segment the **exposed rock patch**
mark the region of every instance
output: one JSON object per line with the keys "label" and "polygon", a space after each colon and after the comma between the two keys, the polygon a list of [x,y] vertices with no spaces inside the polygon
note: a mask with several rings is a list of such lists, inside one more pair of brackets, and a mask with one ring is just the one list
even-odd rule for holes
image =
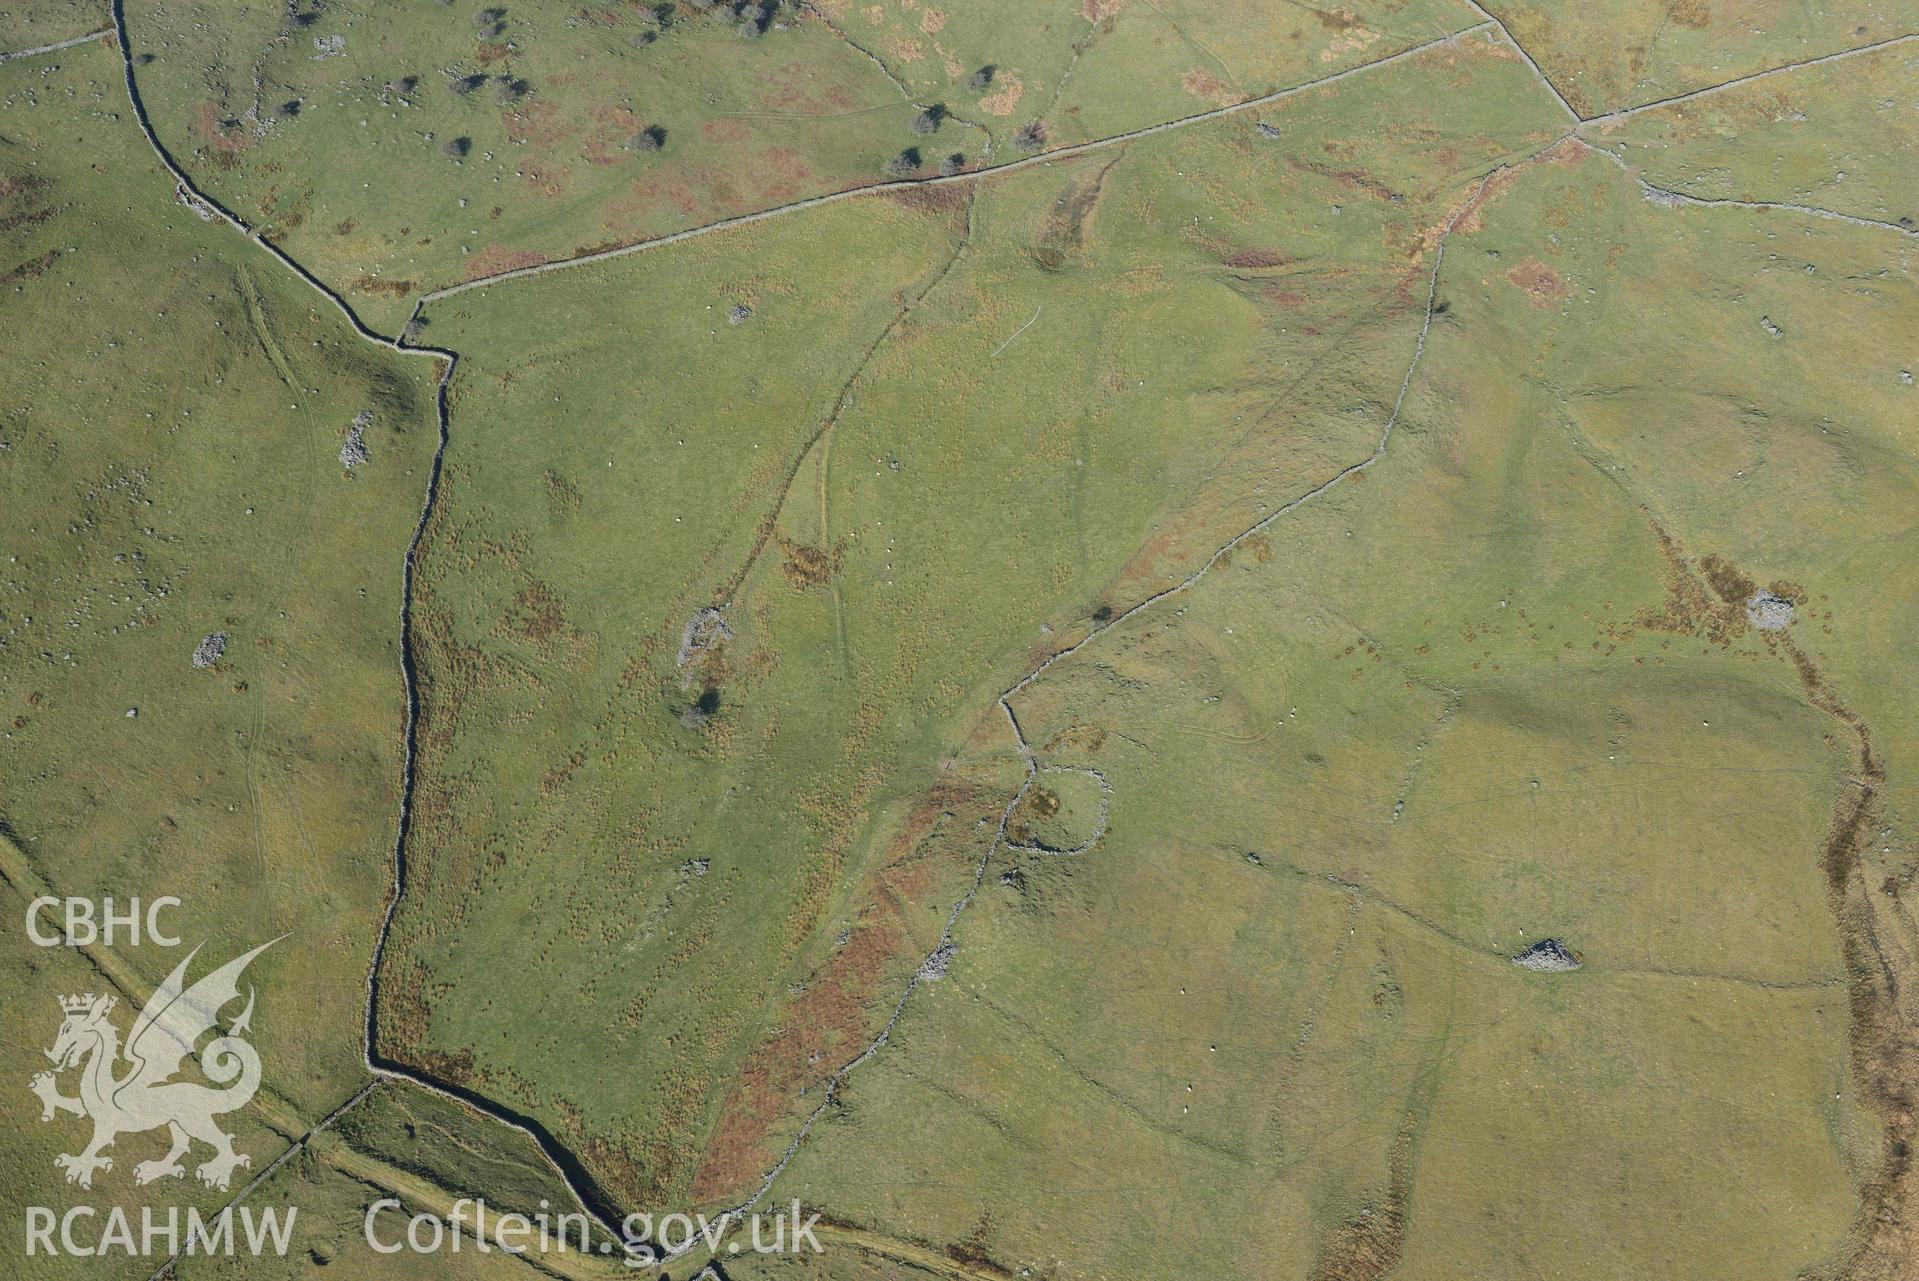
{"label": "exposed rock patch", "polygon": [[1768,592],[1760,592],[1751,596],[1745,603],[1746,616],[1753,626],[1766,631],[1780,631],[1788,627],[1794,618],[1794,606],[1792,601]]}
{"label": "exposed rock patch", "polygon": [[1553,938],[1543,939],[1511,958],[1513,965],[1537,972],[1565,972],[1581,969],[1581,961],[1560,941]]}
{"label": "exposed rock patch", "polygon": [[206,669],[215,666],[223,656],[228,640],[227,633],[217,632],[204,636],[193,651],[192,664],[195,669]]}

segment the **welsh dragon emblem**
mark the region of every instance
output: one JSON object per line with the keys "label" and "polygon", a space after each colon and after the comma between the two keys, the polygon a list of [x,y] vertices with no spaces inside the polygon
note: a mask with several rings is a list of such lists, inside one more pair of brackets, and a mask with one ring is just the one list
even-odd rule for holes
{"label": "welsh dragon emblem", "polygon": [[[61,997],[64,1020],[47,1056],[55,1068],[35,1074],[29,1086],[43,1104],[43,1123],[63,1111],[93,1120],[94,1133],[83,1152],[55,1157],[68,1182],[91,1188],[94,1172],[113,1169],[113,1159],[103,1154],[121,1136],[166,1127],[172,1144],[164,1157],[134,1166],[135,1183],[144,1185],[161,1178],[185,1176],[181,1161],[195,1140],[214,1148],[212,1157],[195,1168],[198,1179],[209,1187],[226,1190],[236,1167],[251,1167],[251,1159],[233,1148],[233,1139],[214,1119],[244,1106],[256,1093],[262,1072],[258,1052],[246,1039],[255,1006],[251,987],[242,1011],[198,1053],[199,1072],[213,1084],[173,1079],[202,1037],[218,1030],[220,1011],[240,998],[239,980],[247,965],[278,938],[248,952],[187,986],[185,974],[200,948],[193,949],[148,1000],[121,1046],[119,1031],[107,1017],[118,1001],[113,995]],[[81,1070],[77,1098],[61,1094],[57,1076],[75,1067]]]}

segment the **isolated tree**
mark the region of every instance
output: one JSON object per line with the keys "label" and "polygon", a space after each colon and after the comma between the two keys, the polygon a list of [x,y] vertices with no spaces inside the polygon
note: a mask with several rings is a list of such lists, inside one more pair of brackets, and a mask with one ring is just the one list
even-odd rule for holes
{"label": "isolated tree", "polygon": [[1015,133],[1014,144],[1020,150],[1026,152],[1036,152],[1044,146],[1047,140],[1046,130],[1043,122],[1035,120],[1024,125]]}
{"label": "isolated tree", "polygon": [[956,152],[950,154],[940,162],[939,169],[940,176],[951,177],[963,171],[966,164],[966,156],[962,153]]}
{"label": "isolated tree", "polygon": [[442,155],[457,161],[463,161],[471,149],[471,138],[461,136],[450,140],[441,146],[440,150]]}
{"label": "isolated tree", "polygon": [[650,125],[629,137],[625,145],[631,150],[638,152],[648,152],[660,150],[666,138],[666,131],[660,125]]}
{"label": "isolated tree", "polygon": [[482,72],[469,75],[457,77],[452,80],[449,86],[454,93],[461,95],[469,94],[485,84],[490,77]]}
{"label": "isolated tree", "polygon": [[932,134],[938,130],[947,112],[943,104],[933,104],[921,109],[914,122],[915,132],[923,136]]}
{"label": "isolated tree", "polygon": [[986,64],[974,71],[967,81],[967,87],[971,90],[977,92],[982,91],[993,82],[997,69],[994,64]]}
{"label": "isolated tree", "polygon": [[888,161],[884,171],[890,178],[901,179],[911,176],[921,167],[922,157],[917,148],[907,148]]}
{"label": "isolated tree", "polygon": [[493,95],[495,103],[501,106],[509,106],[519,101],[530,87],[526,81],[502,76],[496,84]]}

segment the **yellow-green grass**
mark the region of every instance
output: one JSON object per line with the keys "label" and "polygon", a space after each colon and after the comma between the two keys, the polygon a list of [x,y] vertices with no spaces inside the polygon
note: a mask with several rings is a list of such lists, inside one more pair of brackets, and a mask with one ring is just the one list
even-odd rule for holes
{"label": "yellow-green grass", "polygon": [[[735,26],[683,4],[663,26],[645,5],[508,4],[499,32],[475,22],[485,5],[328,3],[310,23],[277,2],[130,4],[127,16],[140,81],[161,136],[197,181],[349,298],[376,328],[394,333],[423,291],[547,258],[645,238],[881,178],[886,161],[921,140],[911,125],[919,110],[865,58],[815,21],[798,19],[755,40],[741,39]],[[665,132],[658,150],[635,150],[631,141],[655,125]],[[451,88],[455,74],[488,78],[464,96]],[[323,56],[315,41],[345,40],[338,56]],[[495,98],[505,82],[526,86],[509,102]],[[467,154],[450,158],[442,149],[462,138]]]}
{"label": "yellow-green grass", "polygon": [[[629,1205],[749,1191],[813,1103],[802,1093],[864,1045],[970,878],[1008,774],[944,777],[942,762],[977,734],[1003,755],[1002,725],[980,713],[1049,646],[1164,583],[1182,562],[1373,447],[1422,319],[1432,239],[1493,165],[1553,138],[1552,103],[1518,63],[1477,39],[1351,83],[1346,109],[1319,95],[1274,110],[1295,136],[1275,141],[1238,119],[927,198],[855,201],[538,281],[465,293],[428,309],[429,332],[462,351],[444,496],[426,545],[418,598],[426,706],[415,862],[392,953],[394,1052],[463,1077],[547,1122]],[[1406,146],[1377,137],[1371,112],[1414,107],[1476,76],[1475,104]],[[869,898],[868,880],[922,838],[909,817],[926,808],[938,848],[894,918]],[[683,623],[719,602],[734,634],[717,663],[676,668]],[[794,1041],[812,1051],[797,1065],[778,1058]],[[864,934],[878,909],[894,935]]]}
{"label": "yellow-green grass", "polygon": [[1763,71],[1914,33],[1909,13],[1859,0],[1815,7],[1788,0],[1765,0],[1735,5],[1703,0],[1506,0],[1489,6],[1581,115],[1592,116],[1676,96]]}
{"label": "yellow-green grass", "polygon": [[1746,85],[1588,129],[1585,134],[1596,144],[1616,152],[1654,185],[1700,198],[1795,203],[1919,229],[1919,182],[1912,177],[1909,161],[1919,150],[1919,116],[1909,101],[1915,45],[1908,44]]}
{"label": "yellow-green grass", "polygon": [[[236,1117],[257,1167],[275,1151],[259,1120],[295,1134],[360,1088],[366,968],[390,879],[404,703],[399,668],[400,557],[419,511],[434,443],[433,362],[382,351],[357,338],[333,306],[229,230],[181,205],[127,110],[117,53],[93,45],[0,68],[0,181],[7,191],[0,299],[10,343],[0,465],[4,600],[0,602],[0,816],[4,816],[10,991],[18,1001],[19,1065],[35,1063],[61,1023],[57,996],[117,990],[121,1030],[191,945],[206,944],[193,976],[285,933],[249,970],[266,1083],[254,1112]],[[181,950],[117,940],[105,976],[24,941],[25,903],[38,895],[182,900],[161,923],[183,937]],[[9,1186],[32,1204],[67,1203],[51,1152],[80,1150],[85,1123],[67,1116],[41,1130],[23,1079],[8,1108]],[[131,1165],[163,1150],[165,1135],[143,1134],[116,1144],[112,1192],[131,1192]],[[354,418],[366,410],[368,462],[348,473],[338,458]],[[195,668],[195,646],[216,631],[229,638],[216,666]]]}
{"label": "yellow-green grass", "polygon": [[65,41],[104,29],[110,25],[108,7],[104,0],[10,0],[0,12],[0,54],[8,53]]}
{"label": "yellow-green grass", "polygon": [[[1653,207],[1613,164],[1570,149],[1501,183],[1449,244],[1436,318],[1400,431],[1381,464],[1268,530],[1268,555],[1237,555],[1173,603],[1120,624],[1014,700],[1042,764],[1101,768],[1115,786],[1109,835],[1077,860],[1023,854],[995,861],[943,985],[929,985],[774,1188],[847,1220],[1059,1276],[1247,1265],[1264,1274],[1492,1274],[1519,1258],[1542,1273],[1790,1277],[1843,1266],[1877,1209],[1860,1196],[1887,1167],[1876,1046],[1854,1037],[1858,914],[1836,920],[1821,854],[1863,771],[1849,715],[1870,728],[1886,775],[1862,881],[1908,877],[1910,712],[1897,673],[1904,600],[1865,565],[1906,561],[1913,464],[1891,369],[1915,304],[1897,234],[1814,219]],[[1790,635],[1808,674],[1713,587],[1706,556],[1804,599]],[[1545,936],[1560,937],[1585,963],[1573,974],[1531,974],[1506,958]],[[1870,922],[1895,967],[1905,945],[1894,908]]]}
{"label": "yellow-green grass", "polygon": [[[991,131],[995,159],[1018,155],[1017,131],[1038,120],[1049,144],[1081,142],[1184,117],[1326,76],[1476,24],[1480,17],[1459,0],[1416,0],[1412,3],[1361,2],[1328,10],[1286,5],[1192,3],[1131,4],[1109,0],[1049,0],[1035,5],[994,0],[985,3],[933,5],[910,0],[838,1],[820,6],[836,28],[882,61],[917,97],[944,103],[958,119]],[[988,66],[993,70],[983,85],[974,78]]]}

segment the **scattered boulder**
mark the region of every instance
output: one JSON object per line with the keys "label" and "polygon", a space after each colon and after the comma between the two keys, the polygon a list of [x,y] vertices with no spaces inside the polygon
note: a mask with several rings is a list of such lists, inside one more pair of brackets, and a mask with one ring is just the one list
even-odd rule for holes
{"label": "scattered boulder", "polygon": [[1581,969],[1581,961],[1558,939],[1546,937],[1510,959],[1514,965],[1537,972],[1566,972]]}
{"label": "scattered boulder", "polygon": [[1794,616],[1794,606],[1792,601],[1769,592],[1758,592],[1749,598],[1745,605],[1746,616],[1752,625],[1762,630],[1773,631],[1785,630],[1791,623]]}
{"label": "scattered boulder", "polygon": [[192,666],[197,669],[206,669],[215,666],[223,656],[228,642],[227,634],[223,632],[216,632],[203,637],[194,650],[192,657]]}
{"label": "scattered boulder", "polygon": [[918,978],[925,981],[937,981],[947,976],[956,947],[950,940],[943,943],[930,954],[921,965],[917,973]]}
{"label": "scattered boulder", "polygon": [[681,642],[676,661],[676,668],[686,669],[696,658],[716,650],[734,635],[718,608],[707,607],[695,612],[684,625]]}
{"label": "scattered boulder", "polygon": [[339,461],[348,471],[370,461],[370,455],[364,441],[365,429],[372,421],[372,413],[368,410],[362,410],[354,416],[339,453]]}

